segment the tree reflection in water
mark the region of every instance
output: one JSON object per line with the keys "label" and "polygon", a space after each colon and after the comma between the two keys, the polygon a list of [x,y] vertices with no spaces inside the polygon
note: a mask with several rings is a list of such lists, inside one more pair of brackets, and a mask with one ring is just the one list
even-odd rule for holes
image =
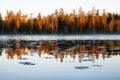
{"label": "tree reflection in water", "polygon": [[26,59],[21,57],[25,55],[35,56],[34,55],[36,52],[40,58],[42,57],[41,54],[47,54],[53,56],[51,57],[44,57],[47,59],[55,58],[56,59],[60,59],[60,62],[63,62],[65,57],[66,59],[69,55],[70,57],[70,58],[74,59],[78,58],[79,60],[79,62],[86,61],[90,61],[94,62],[97,59],[99,59],[99,57],[101,54],[103,59],[108,58],[112,57],[110,56],[120,55],[120,41],[88,41],[90,40],[84,41],[67,41],[63,40],[59,41],[21,41],[10,40],[6,41],[0,41],[0,56],[2,56],[4,50],[7,57],[7,59],[12,59],[16,56],[18,57],[16,58],[23,60],[21,59]]}

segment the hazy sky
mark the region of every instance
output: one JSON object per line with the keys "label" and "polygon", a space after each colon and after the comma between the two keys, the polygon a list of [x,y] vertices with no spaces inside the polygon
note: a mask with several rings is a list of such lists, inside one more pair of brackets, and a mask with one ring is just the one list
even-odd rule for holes
{"label": "hazy sky", "polygon": [[101,12],[104,9],[106,9],[107,13],[108,11],[111,12],[115,12],[120,13],[120,0],[0,0],[0,14],[1,12],[4,16],[5,14],[8,8],[8,10],[13,10],[15,12],[21,10],[23,14],[24,13],[28,14],[33,13],[35,14],[33,15],[35,15],[40,12],[41,12],[42,15],[46,15],[54,12],[56,8],[57,9],[60,10],[58,9],[62,8],[69,13],[70,12],[74,10],[72,9],[75,9],[77,13],[80,6],[85,10],[83,11],[87,12],[88,10],[92,10],[91,9],[94,5],[95,8],[100,10]]}

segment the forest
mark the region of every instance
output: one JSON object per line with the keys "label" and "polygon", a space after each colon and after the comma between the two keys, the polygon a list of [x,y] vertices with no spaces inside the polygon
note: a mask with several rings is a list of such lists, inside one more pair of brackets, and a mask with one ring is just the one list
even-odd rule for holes
{"label": "forest", "polygon": [[35,34],[119,34],[120,32],[120,14],[116,13],[106,12],[105,9],[103,10],[101,14],[100,13],[99,9],[95,9],[94,7],[89,11],[86,14],[82,8],[81,6],[78,11],[77,13],[74,9],[73,11],[69,13],[65,12],[63,8],[62,8],[59,10],[56,9],[52,14],[48,14],[47,16],[42,16],[40,12],[38,14],[36,17],[33,17],[33,13],[30,13],[30,15],[26,14],[23,14],[19,9],[19,11],[15,13],[11,10],[7,10],[5,17],[4,18],[0,12],[0,34]]}

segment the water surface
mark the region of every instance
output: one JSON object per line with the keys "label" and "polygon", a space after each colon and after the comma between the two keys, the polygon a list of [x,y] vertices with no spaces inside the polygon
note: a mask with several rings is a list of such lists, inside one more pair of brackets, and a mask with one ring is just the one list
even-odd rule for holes
{"label": "water surface", "polygon": [[81,80],[120,80],[120,75],[119,77],[120,71],[120,41],[118,40],[69,40],[46,40],[48,41],[38,40],[1,40],[0,43],[0,80],[21,80],[25,79],[34,80]]}

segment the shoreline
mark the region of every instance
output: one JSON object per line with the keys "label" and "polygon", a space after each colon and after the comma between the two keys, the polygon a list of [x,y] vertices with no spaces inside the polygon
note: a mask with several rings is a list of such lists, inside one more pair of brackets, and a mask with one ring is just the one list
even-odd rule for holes
{"label": "shoreline", "polygon": [[0,40],[120,40],[120,35],[112,34],[112,35],[98,34],[91,34],[87,35],[0,35]]}

